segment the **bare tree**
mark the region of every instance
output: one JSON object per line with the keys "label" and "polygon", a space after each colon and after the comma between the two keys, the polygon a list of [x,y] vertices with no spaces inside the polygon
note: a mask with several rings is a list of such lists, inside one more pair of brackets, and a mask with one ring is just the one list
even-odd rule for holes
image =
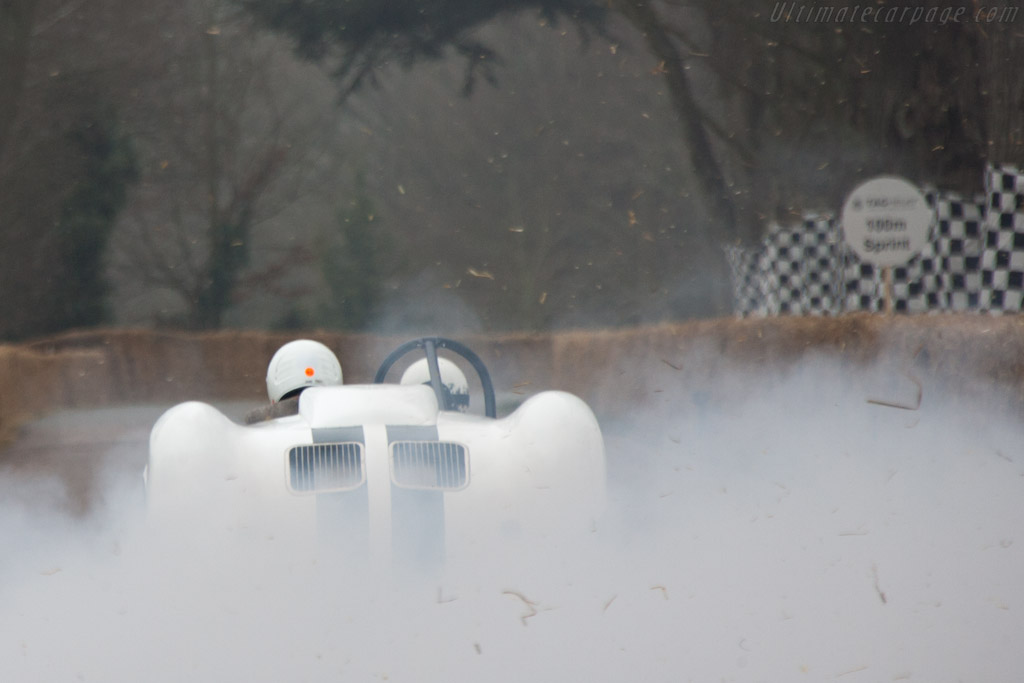
{"label": "bare tree", "polygon": [[184,308],[183,323],[196,328],[219,328],[226,312],[243,296],[257,290],[273,290],[288,274],[287,266],[309,261],[305,240],[294,241],[289,234],[267,241],[254,259],[257,228],[293,205],[308,188],[312,178],[322,176],[334,162],[319,142],[332,132],[330,106],[316,107],[309,91],[293,87],[298,67],[278,40],[256,34],[249,19],[216,0],[192,1],[176,31],[166,68],[150,85],[149,130],[139,136],[145,159],[143,183],[131,201],[117,245],[116,267],[123,284],[172,293]]}
{"label": "bare tree", "polygon": [[[1008,6],[997,9],[992,22],[978,16],[983,5],[966,0],[951,3],[929,0],[910,7],[882,3],[873,8],[832,0],[813,3],[775,3],[774,8],[738,0],[660,0],[664,6],[700,12],[704,19],[702,34],[691,24],[674,24],[675,41],[700,58],[691,59],[693,78],[703,77],[716,84],[717,97],[703,101],[722,165],[736,185],[736,204],[747,219],[764,223],[771,217],[790,217],[806,209],[836,208],[856,181],[880,173],[899,173],[918,181],[969,194],[980,189],[985,162],[1020,162],[1024,157],[1020,115],[1024,108],[1024,90],[1017,72],[1024,50],[1020,37],[1018,9]],[[862,9],[886,19],[878,22],[854,20]],[[955,14],[957,21],[941,20]]]}
{"label": "bare tree", "polygon": [[0,336],[17,337],[46,333],[69,326],[95,324],[105,319],[105,284],[102,259],[108,237],[124,198],[125,187],[134,176],[134,158],[130,139],[121,126],[119,100],[112,94],[105,69],[111,65],[111,54],[82,27],[100,20],[117,0],[103,0],[83,9],[81,1],[16,1],[0,3],[0,188],[0,271],[6,295],[0,305]]}
{"label": "bare tree", "polygon": [[[674,132],[675,117],[656,67],[628,26],[621,26],[621,41],[583,40],[578,33],[529,16],[506,17],[471,37],[518,58],[500,72],[498,88],[480,87],[469,100],[461,95],[465,68],[458,57],[418,66],[410,73],[382,72],[380,87],[354,93],[347,106],[361,117],[361,148],[381,224],[400,237],[394,242],[407,256],[408,271],[394,285],[391,301],[430,300],[438,290],[472,305],[484,327],[540,329],[569,324],[622,324],[710,312],[708,299],[696,304],[677,288],[682,277],[709,261],[703,250],[706,220],[696,181],[686,169],[685,149]],[[398,304],[406,317],[417,314]]]}

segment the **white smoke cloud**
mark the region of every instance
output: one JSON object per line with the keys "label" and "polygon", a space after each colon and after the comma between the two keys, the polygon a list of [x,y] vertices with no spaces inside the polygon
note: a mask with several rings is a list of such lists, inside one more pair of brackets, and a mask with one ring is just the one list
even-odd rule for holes
{"label": "white smoke cloud", "polygon": [[434,576],[353,568],[331,553],[295,553],[284,539],[250,538],[230,546],[208,544],[201,528],[170,544],[151,536],[133,482],[111,473],[101,508],[83,520],[25,502],[60,493],[60,486],[4,475],[1,525],[6,551],[0,570],[0,681],[381,681],[866,680],[1017,680],[1021,674],[1016,637],[1024,628],[1024,585],[1020,582],[1024,520],[1024,463],[1019,452],[1022,428],[926,390],[917,411],[869,403],[862,390],[847,391],[833,381],[840,373],[806,367],[793,380],[769,386],[752,382],[750,399],[727,410],[715,405],[647,411],[607,424],[610,506],[591,534],[559,546],[484,544]]}

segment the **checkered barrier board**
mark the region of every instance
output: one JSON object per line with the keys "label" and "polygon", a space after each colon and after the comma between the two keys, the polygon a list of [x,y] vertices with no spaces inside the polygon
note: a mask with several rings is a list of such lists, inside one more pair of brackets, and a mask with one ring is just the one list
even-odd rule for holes
{"label": "checkered barrier board", "polygon": [[763,288],[764,279],[761,275],[760,266],[762,258],[762,251],[742,248],[734,245],[724,246],[726,260],[729,267],[733,294],[734,310],[742,315],[759,316],[764,316],[768,314],[767,301],[772,295]]}
{"label": "checkered barrier board", "polygon": [[833,314],[839,298],[837,287],[841,281],[838,275],[840,264],[840,248],[833,220],[826,216],[808,216],[801,224],[792,227],[772,226],[759,249],[745,249],[733,246],[727,247],[726,256],[732,274],[735,309],[738,314],[756,316],[785,314],[808,315]]}
{"label": "checkered barrier board", "polygon": [[[1019,312],[1024,304],[1024,171],[1010,166],[990,166],[985,173],[985,194],[971,199],[930,189],[925,193],[936,214],[929,241],[921,253],[905,265],[892,269],[893,306],[897,312],[918,313],[948,311]],[[738,316],[791,314],[804,315],[826,315],[857,311],[883,311],[885,287],[880,269],[861,261],[844,244],[834,217],[813,214],[794,227],[771,226],[758,249],[731,247],[726,251],[733,279],[734,309]]]}
{"label": "checkered barrier board", "polygon": [[1001,166],[987,168],[986,175],[987,202],[985,221],[985,242],[982,253],[980,306],[981,310],[993,313],[1020,312],[1024,298],[1024,173],[1016,167]]}
{"label": "checkered barrier board", "polygon": [[935,277],[936,297],[928,302],[930,310],[963,312],[980,311],[981,283],[981,263],[985,239],[984,226],[986,196],[967,199],[952,194],[940,195],[929,192],[929,200],[933,202],[936,213],[936,222],[931,243],[937,258],[937,272]]}

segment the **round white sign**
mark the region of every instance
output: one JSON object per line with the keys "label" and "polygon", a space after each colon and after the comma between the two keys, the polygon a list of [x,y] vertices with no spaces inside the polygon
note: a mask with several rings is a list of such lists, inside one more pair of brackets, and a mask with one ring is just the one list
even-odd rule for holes
{"label": "round white sign", "polygon": [[841,218],[845,241],[862,260],[883,267],[902,265],[918,254],[927,242],[934,214],[920,190],[907,180],[898,177],[884,176],[866,181],[853,190],[845,202]]}

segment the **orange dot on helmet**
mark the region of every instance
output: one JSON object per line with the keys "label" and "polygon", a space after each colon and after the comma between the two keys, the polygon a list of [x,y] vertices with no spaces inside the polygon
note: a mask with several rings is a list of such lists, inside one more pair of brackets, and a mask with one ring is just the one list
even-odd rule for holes
{"label": "orange dot on helmet", "polygon": [[311,377],[315,374],[315,370],[311,367],[307,367],[305,370],[305,374],[307,377]]}

